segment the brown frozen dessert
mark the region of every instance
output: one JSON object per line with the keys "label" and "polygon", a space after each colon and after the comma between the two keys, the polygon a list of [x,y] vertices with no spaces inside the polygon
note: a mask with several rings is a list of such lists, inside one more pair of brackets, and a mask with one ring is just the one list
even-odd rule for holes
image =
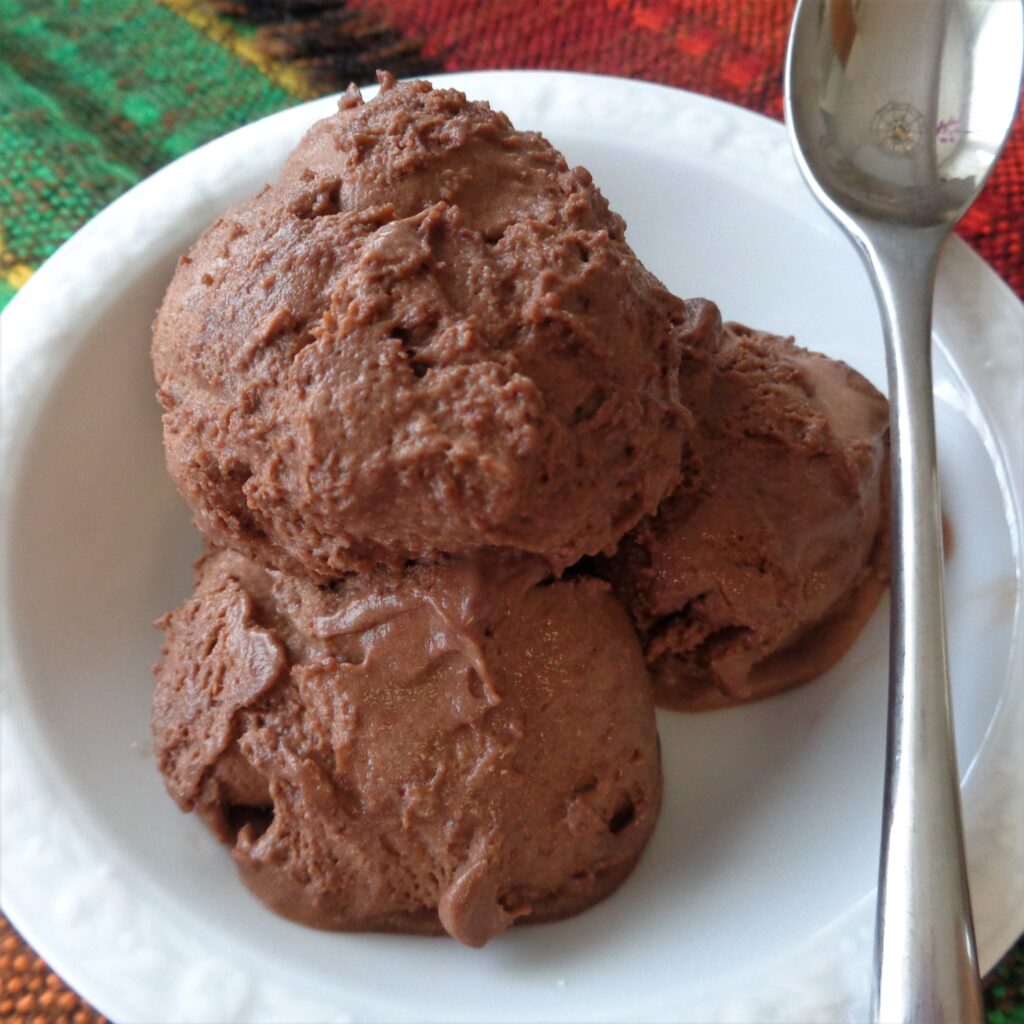
{"label": "brown frozen dessert", "polygon": [[591,578],[551,579],[541,560],[500,557],[354,575],[325,588],[260,566],[238,553],[222,551],[199,560],[194,597],[164,619],[165,639],[154,698],[153,729],[158,761],[169,791],[183,809],[194,810],[227,843],[248,886],[275,911],[307,924],[330,929],[448,933],[470,946],[482,945],[517,921],[545,921],[575,914],[608,894],[629,874],[654,829],[661,793],[660,757],[650,688],[635,632],[605,582]]}
{"label": "brown frozen dessert", "polygon": [[805,682],[826,670],[847,650],[873,609],[889,577],[887,509],[888,406],[884,397],[863,377],[844,364],[798,347],[790,340],[727,323],[713,371],[710,402],[701,418],[701,440],[687,456],[684,482],[659,510],[629,534],[612,563],[611,577],[640,629],[659,704],[686,710],[720,707],[755,699]]}
{"label": "brown frozen dessert", "polygon": [[704,367],[703,307],[677,300],[642,266],[624,239],[624,226],[582,168],[572,168],[540,134],[515,131],[506,116],[457,92],[383,77],[380,95],[366,104],[350,90],[337,113],[313,126],[288,160],[276,184],[229,211],[208,229],[179,265],[155,324],[153,347],[169,469],[204,535],[269,565],[328,581],[348,570],[497,546],[537,553],[559,571],[586,554],[609,549],[676,486],[689,415],[680,402],[680,381]]}

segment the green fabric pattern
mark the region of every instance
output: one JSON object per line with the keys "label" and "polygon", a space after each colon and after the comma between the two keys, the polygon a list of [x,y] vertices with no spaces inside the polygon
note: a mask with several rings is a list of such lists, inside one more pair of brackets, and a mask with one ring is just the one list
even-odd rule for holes
{"label": "green fabric pattern", "polygon": [[0,122],[3,132],[4,162],[0,180],[0,239],[3,243],[5,260],[36,266],[68,237],[71,231],[137,181],[139,175],[117,160],[97,137],[67,118],[56,101],[19,76],[8,63],[0,63]]}
{"label": "green fabric pattern", "polygon": [[1020,939],[1012,949],[994,969],[986,980],[985,1003],[987,1024],[1024,1024],[1024,939]]}
{"label": "green fabric pattern", "polygon": [[0,0],[0,235],[0,308],[15,294],[12,279],[19,283],[89,218],[147,174],[220,134],[297,102],[295,97],[273,82],[254,65],[207,37],[169,8],[144,0]]}

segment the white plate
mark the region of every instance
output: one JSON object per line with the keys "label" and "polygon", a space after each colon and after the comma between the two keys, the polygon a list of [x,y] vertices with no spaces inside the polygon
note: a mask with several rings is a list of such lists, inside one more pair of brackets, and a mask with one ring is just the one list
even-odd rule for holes
{"label": "white plate", "polygon": [[[150,621],[184,597],[198,541],[164,471],[148,356],[149,326],[177,256],[226,205],[257,190],[310,123],[334,107],[328,99],[278,114],[208,145],[143,182],[80,231],[32,278],[3,315],[4,427],[3,578],[6,639],[3,738],[3,909],[53,967],[115,1020],[444,1020],[851,1020],[864,1018],[880,813],[885,706],[886,616],[882,608],[843,663],[815,685],[751,707],[693,717],[662,714],[667,798],[656,837],[632,879],[608,902],[567,923],[515,930],[479,952],[442,939],[320,933],[275,918],[246,893],[225,850],[165,796],[148,738],[150,671],[159,643]],[[800,185],[781,126],[719,102],[637,82],[562,74],[501,72],[451,76],[446,81],[507,111],[519,127],[540,129],[575,162],[584,163],[629,223],[629,240],[644,260],[676,293],[714,297],[728,317],[789,333],[883,381],[882,346],[874,302],[856,256]],[[1024,841],[1021,666],[1021,368],[1022,307],[992,272],[959,241],[946,251],[937,300],[937,398],[944,496],[956,540],[948,569],[952,671],[981,959],[990,966],[1024,927]]]}

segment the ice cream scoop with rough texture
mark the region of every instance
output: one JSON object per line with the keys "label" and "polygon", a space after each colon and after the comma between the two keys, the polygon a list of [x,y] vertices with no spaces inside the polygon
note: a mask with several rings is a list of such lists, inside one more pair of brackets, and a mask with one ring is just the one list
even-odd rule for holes
{"label": "ice cream scoop with rough texture", "polygon": [[585,554],[609,549],[676,485],[689,416],[680,401],[680,384],[706,366],[706,306],[683,304],[646,271],[624,240],[624,227],[583,168],[572,168],[540,134],[515,131],[506,116],[457,92],[383,77],[380,94],[366,104],[350,90],[337,113],[313,126],[290,157],[276,183],[219,218],[181,261],[155,323],[153,347],[169,469],[204,535],[273,566],[329,582],[346,571],[495,547],[536,553],[560,571]]}
{"label": "ice cream scoop with rough texture", "polygon": [[684,482],[659,510],[629,534],[611,564],[610,576],[640,629],[659,704],[687,710],[726,706],[771,694],[814,678],[842,656],[870,614],[888,579],[887,512],[888,405],[882,394],[847,365],[798,347],[790,340],[727,323],[714,364],[710,399],[701,418],[701,441],[687,454]]}
{"label": "ice cream scoop with rough texture", "polygon": [[312,926],[335,929],[447,933],[477,947],[518,921],[544,921],[572,915],[606,896],[628,875],[654,829],[661,793],[660,757],[650,688],[635,632],[606,583],[589,577],[553,580],[540,559],[488,558],[353,575],[325,588],[260,566],[240,554],[221,550],[199,560],[194,597],[164,618],[165,637],[154,700],[153,730],[158,762],[171,795],[184,810],[194,810],[227,843],[248,886],[275,911]]}

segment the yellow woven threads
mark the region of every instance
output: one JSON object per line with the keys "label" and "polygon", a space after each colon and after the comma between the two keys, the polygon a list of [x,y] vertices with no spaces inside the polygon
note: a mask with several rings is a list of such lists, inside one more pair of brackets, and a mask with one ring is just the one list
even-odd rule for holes
{"label": "yellow woven threads", "polygon": [[265,76],[290,94],[303,99],[315,98],[319,94],[312,89],[305,76],[299,71],[271,58],[260,50],[252,40],[240,34],[224,19],[213,13],[199,0],[158,0],[161,4],[184,19],[208,38],[234,53],[241,59],[256,66]]}
{"label": "yellow woven threads", "polygon": [[22,287],[33,274],[33,268],[23,263],[17,262],[5,247],[3,237],[0,233],[0,275],[6,283],[16,290]]}

